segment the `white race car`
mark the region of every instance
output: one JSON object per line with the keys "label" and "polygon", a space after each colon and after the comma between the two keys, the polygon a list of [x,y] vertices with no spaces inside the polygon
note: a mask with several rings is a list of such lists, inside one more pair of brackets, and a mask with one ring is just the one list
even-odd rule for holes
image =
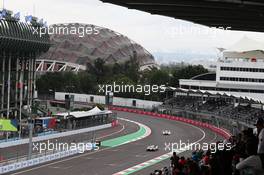
{"label": "white race car", "polygon": [[146,151],[157,151],[158,150],[158,146],[156,145],[151,145],[147,147]]}
{"label": "white race car", "polygon": [[171,131],[167,130],[165,130],[161,133],[164,135],[171,135]]}

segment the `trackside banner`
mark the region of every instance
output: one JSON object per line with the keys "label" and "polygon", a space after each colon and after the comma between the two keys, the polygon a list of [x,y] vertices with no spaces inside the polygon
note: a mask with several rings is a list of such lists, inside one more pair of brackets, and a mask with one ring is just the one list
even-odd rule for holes
{"label": "trackside banner", "polygon": [[12,132],[10,131],[14,132],[18,131],[17,128],[17,122],[16,120],[0,119],[0,131],[8,131]]}

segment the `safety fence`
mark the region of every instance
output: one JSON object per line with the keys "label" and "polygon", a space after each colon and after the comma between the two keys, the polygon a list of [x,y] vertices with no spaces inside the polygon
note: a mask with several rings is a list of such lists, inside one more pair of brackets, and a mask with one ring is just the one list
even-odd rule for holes
{"label": "safety fence", "polygon": [[209,129],[215,133],[222,136],[223,137],[227,139],[230,138],[231,134],[225,129],[217,127],[211,124],[205,123],[198,121],[193,120],[184,118],[182,117],[175,116],[164,114],[160,114],[152,112],[135,109],[131,109],[127,108],[110,106],[109,109],[109,110],[113,110],[127,112],[140,114],[144,115],[148,115],[154,117],[161,118],[178,121],[190,124],[196,126],[205,128]]}
{"label": "safety fence", "polygon": [[[9,143],[9,145],[1,145],[5,143],[0,144],[0,154],[4,154],[7,159],[2,160],[0,155],[0,175],[6,173],[19,170],[25,168],[41,164],[51,161],[63,158],[74,155],[79,153],[79,150],[51,151],[45,151],[41,153],[37,150],[36,152],[32,152],[31,159],[28,159],[27,154],[27,149],[28,139],[23,140],[19,140],[14,143]],[[96,131],[117,126],[118,124],[118,119],[109,124],[78,130],[70,131],[62,133],[55,134],[47,136],[38,137],[33,139],[33,142],[43,141],[43,143],[50,139],[60,139],[61,143],[69,144],[74,143],[88,143],[92,142],[94,138],[93,131]],[[11,151],[8,151],[12,155],[6,155],[3,151],[8,152],[5,150],[1,151],[1,147],[7,149],[10,147]],[[22,145],[17,149],[12,149],[11,150],[12,146]],[[12,152],[17,151],[16,154]],[[76,134],[79,134],[78,138]]]}

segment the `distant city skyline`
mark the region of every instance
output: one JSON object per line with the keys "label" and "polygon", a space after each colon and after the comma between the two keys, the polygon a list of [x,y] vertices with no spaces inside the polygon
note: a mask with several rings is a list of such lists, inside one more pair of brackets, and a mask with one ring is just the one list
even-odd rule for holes
{"label": "distant city skyline", "polygon": [[[154,15],[136,10],[133,10],[118,6],[102,2],[98,0],[55,0],[57,1],[47,0],[43,1],[37,0],[29,0],[25,1],[17,0],[9,0],[5,2],[5,8],[13,11],[14,13],[21,12],[21,18],[28,14],[32,14],[40,18],[42,18],[50,24],[76,22],[81,23],[92,24],[108,28],[127,36],[144,47],[156,57],[158,62],[162,59],[168,62],[179,59],[183,56],[183,60],[188,60],[186,56],[190,55],[190,59],[196,57],[196,54],[200,59],[204,55],[206,60],[217,55],[217,47],[228,47],[236,42],[244,36],[246,36],[259,41],[264,40],[264,33],[249,32],[227,31],[213,29],[200,25],[185,21],[162,16]],[[218,28],[222,26],[214,26]]]}

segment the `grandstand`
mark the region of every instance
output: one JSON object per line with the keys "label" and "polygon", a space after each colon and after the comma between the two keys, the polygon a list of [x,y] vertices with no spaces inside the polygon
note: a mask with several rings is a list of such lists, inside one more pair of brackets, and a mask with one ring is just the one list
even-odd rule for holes
{"label": "grandstand", "polygon": [[[252,104],[253,101],[249,101],[245,99],[238,99],[235,97],[221,96],[220,94],[216,96],[214,95],[203,95],[200,92],[200,96],[191,96],[195,93],[189,91],[181,92],[179,88],[178,91],[175,91],[175,97],[172,98],[164,102],[160,109],[165,109],[182,116],[182,112],[188,112],[210,118],[213,116],[223,118],[229,121],[238,121],[242,122],[244,126],[253,127],[253,125],[257,119],[259,117],[264,115],[264,113],[260,106],[264,106],[260,104]],[[229,126],[228,129],[232,129],[232,126]],[[226,122],[231,123],[233,122]]]}
{"label": "grandstand", "polygon": [[[82,67],[87,65],[88,63],[92,63],[94,59],[100,58],[104,60],[107,64],[122,63],[132,58],[136,57],[137,60],[142,69],[148,69],[152,67],[159,67],[155,62],[154,57],[144,48],[140,45],[133,41],[127,37],[121,34],[106,28],[101,27],[90,24],[69,23],[67,24],[56,24],[49,27],[53,29],[58,29],[57,32],[50,33],[50,36],[52,45],[48,52],[41,55],[38,59],[40,63],[44,60],[55,60],[61,62],[73,63]],[[51,71],[65,70],[63,69],[45,69]],[[93,31],[93,33],[82,33],[89,28],[89,31]],[[75,31],[76,34],[72,34],[71,29],[76,29],[79,33]],[[39,72],[44,69],[38,69]],[[62,32],[66,32],[66,34],[62,34]]]}
{"label": "grandstand", "polygon": [[1,71],[0,76],[1,74],[0,86],[1,90],[0,95],[1,99],[0,102],[0,116],[9,119],[20,119],[24,116],[29,117],[29,110],[26,114],[21,107],[26,106],[32,107],[35,96],[35,84],[36,78],[35,69],[36,59],[37,55],[47,51],[50,47],[49,36],[45,35],[41,37],[34,33],[34,29],[38,31],[42,24],[38,23],[36,17],[31,17],[31,21],[26,23],[21,21],[13,15],[13,12],[5,9],[0,11],[2,15],[0,21],[0,46],[1,50],[0,59]]}
{"label": "grandstand", "polygon": [[264,73],[264,53],[263,55],[264,47],[264,43],[260,43],[250,39],[244,36],[239,42],[227,49],[222,52],[222,57],[218,59],[217,64],[217,70],[215,75],[211,74],[211,76],[205,75],[201,75],[196,77],[189,80],[183,79],[180,80],[180,88],[188,90],[192,90],[196,91],[199,90],[202,92],[207,92],[213,94],[224,94],[240,98],[243,98],[263,103],[264,101],[264,81],[263,77]]}
{"label": "grandstand", "polygon": [[253,128],[253,125],[258,118],[264,115],[263,109],[264,97],[264,81],[263,77],[264,73],[264,57],[263,52],[264,48],[264,44],[252,40],[246,37],[245,37],[237,43],[222,52],[223,57],[218,59],[216,73],[208,73],[196,76],[191,79],[180,79],[179,84],[180,84],[179,88],[169,88],[169,90],[173,91],[173,97],[165,101],[159,110],[170,112],[182,116],[191,117],[195,116],[201,120],[206,120],[211,123],[213,119],[218,118],[218,122],[222,123],[223,126],[230,130],[233,130],[234,123],[238,124],[241,129],[249,127]]}

